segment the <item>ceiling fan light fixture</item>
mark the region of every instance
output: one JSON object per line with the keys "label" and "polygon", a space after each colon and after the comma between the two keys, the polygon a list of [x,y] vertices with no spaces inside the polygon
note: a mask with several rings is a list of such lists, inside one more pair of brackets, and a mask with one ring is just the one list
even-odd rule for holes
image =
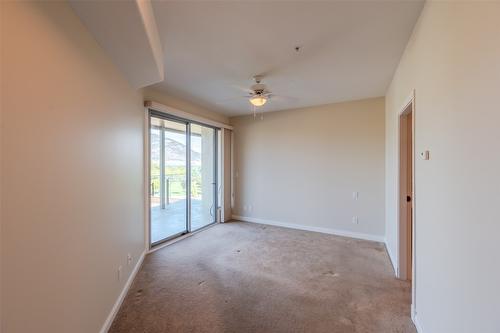
{"label": "ceiling fan light fixture", "polygon": [[249,100],[251,104],[257,107],[263,106],[267,101],[267,98],[263,96],[254,96],[249,99]]}

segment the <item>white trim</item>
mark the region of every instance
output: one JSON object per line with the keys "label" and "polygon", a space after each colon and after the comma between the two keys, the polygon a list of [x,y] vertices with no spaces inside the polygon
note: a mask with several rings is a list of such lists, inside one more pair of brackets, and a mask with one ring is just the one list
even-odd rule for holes
{"label": "white trim", "polygon": [[418,317],[412,304],[411,313],[411,317],[416,329],[417,333],[424,333],[424,331],[421,326],[419,320],[418,322]]}
{"label": "white trim", "polygon": [[310,231],[340,236],[373,241],[384,243],[384,237],[375,235],[354,232],[328,228],[311,226],[301,225],[289,223],[275,221],[257,218],[233,215],[233,219],[242,221],[247,222],[270,225],[294,229]]}
{"label": "white trim", "polygon": [[413,89],[412,94],[412,138],[412,151],[413,149],[412,166],[413,170],[412,175],[412,191],[413,189],[412,198],[413,207],[412,212],[412,279],[412,309],[414,306],[414,311],[416,315],[416,292],[417,284],[416,269],[417,271],[416,264],[417,260],[416,255],[416,242],[417,234],[416,230],[417,224],[417,200],[418,202],[417,193],[416,176],[417,172],[416,163],[417,154],[416,145],[417,141],[416,140],[416,102],[415,89]]}
{"label": "white trim", "polygon": [[404,103],[400,109],[399,108],[399,112],[398,116],[402,115],[406,110],[409,105],[414,101],[415,97],[415,89],[412,89],[412,90],[409,96],[405,99]]}
{"label": "white trim", "polygon": [[165,105],[152,101],[145,101],[144,106],[149,109],[164,113],[177,117],[192,121],[197,122],[216,127],[220,128],[224,128],[232,130],[233,128],[232,126],[199,116]]}
{"label": "white trim", "polygon": [[395,276],[398,277],[399,273],[398,270],[397,261],[387,242],[387,240],[385,240],[384,243],[385,243],[385,247],[392,265],[392,268],[393,266]]}
{"label": "white trim", "polygon": [[133,281],[141,266],[146,254],[145,250],[141,255],[129,277],[120,294],[113,307],[99,333],[107,333],[110,328],[115,318],[115,317],[119,310],[128,292]]}

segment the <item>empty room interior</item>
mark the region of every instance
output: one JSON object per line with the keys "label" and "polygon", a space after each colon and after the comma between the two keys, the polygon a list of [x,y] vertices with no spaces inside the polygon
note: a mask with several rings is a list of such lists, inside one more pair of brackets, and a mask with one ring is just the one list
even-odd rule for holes
{"label": "empty room interior", "polygon": [[1,104],[0,129],[0,333],[453,333],[500,333],[500,176],[500,105],[500,1],[353,1],[167,1],[151,0],[89,1],[78,0],[34,1],[2,0],[0,4]]}

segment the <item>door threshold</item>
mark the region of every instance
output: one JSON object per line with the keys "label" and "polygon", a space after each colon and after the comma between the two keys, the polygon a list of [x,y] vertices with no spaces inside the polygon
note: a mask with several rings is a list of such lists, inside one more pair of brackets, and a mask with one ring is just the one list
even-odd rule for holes
{"label": "door threshold", "polygon": [[206,229],[210,227],[219,223],[219,222],[216,221],[201,227],[192,231],[191,232],[191,233],[195,233]]}
{"label": "door threshold", "polygon": [[149,249],[148,254],[152,253],[165,247],[173,244],[179,241],[194,235],[200,232],[208,229],[218,224],[219,224],[219,222],[215,222],[200,228],[194,231],[186,233],[167,241],[161,243]]}

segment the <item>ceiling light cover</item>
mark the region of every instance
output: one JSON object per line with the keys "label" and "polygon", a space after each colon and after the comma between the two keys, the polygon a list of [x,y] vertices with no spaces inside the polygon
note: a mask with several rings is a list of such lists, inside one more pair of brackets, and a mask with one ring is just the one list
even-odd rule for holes
{"label": "ceiling light cover", "polygon": [[257,107],[263,106],[267,101],[267,98],[262,96],[253,96],[255,97],[251,97],[249,100],[251,104]]}

